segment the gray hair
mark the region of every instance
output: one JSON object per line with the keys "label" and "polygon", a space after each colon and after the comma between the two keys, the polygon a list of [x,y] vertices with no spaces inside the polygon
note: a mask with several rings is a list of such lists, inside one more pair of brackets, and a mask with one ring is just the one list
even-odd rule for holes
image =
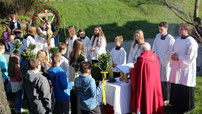
{"label": "gray hair", "polygon": [[151,45],[147,42],[145,42],[141,45],[140,49],[146,51],[147,50],[151,50]]}

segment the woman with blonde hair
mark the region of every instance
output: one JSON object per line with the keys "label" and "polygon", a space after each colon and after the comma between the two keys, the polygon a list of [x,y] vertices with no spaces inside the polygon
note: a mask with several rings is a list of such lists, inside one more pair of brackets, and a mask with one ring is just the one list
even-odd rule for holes
{"label": "woman with blonde hair", "polygon": [[93,64],[98,62],[98,58],[101,54],[106,53],[107,42],[103,31],[101,27],[102,26],[96,26],[94,29],[94,34],[91,39],[91,45],[90,52],[92,63]]}
{"label": "woman with blonde hair", "polygon": [[47,54],[45,50],[39,50],[37,53],[37,59],[40,61],[41,65],[41,71],[46,78],[49,79],[49,77],[47,71],[51,66],[49,62],[48,63],[48,58]]}
{"label": "woman with blonde hair", "polygon": [[72,48],[75,40],[78,39],[76,35],[76,30],[74,26],[69,26],[68,29],[68,37],[66,41],[66,43],[68,46],[67,58],[69,58],[71,51],[72,53]]}
{"label": "woman with blonde hair", "polygon": [[128,63],[135,63],[136,62],[138,57],[140,56],[141,52],[140,47],[142,43],[143,45],[144,41],[144,35],[142,30],[137,30],[134,35],[134,39],[132,44],[131,47],[128,58]]}

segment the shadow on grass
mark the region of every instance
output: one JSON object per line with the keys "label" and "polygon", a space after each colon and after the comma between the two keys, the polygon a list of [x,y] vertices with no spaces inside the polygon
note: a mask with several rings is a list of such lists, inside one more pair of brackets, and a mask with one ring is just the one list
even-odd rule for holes
{"label": "shadow on grass", "polygon": [[[135,31],[139,29],[143,30],[145,39],[146,38],[154,38],[155,36],[158,32],[158,24],[160,23],[151,23],[147,21],[143,20],[145,21],[132,21],[128,22],[124,25],[122,26],[118,26],[117,23],[106,24],[102,24],[100,25],[102,28],[106,37],[108,42],[110,42],[114,41],[114,38],[119,35],[123,35],[125,41],[126,40],[133,40],[133,36]],[[168,32],[173,35],[178,35],[178,24],[175,24],[171,23],[170,25],[169,23],[169,28]],[[89,36],[90,39],[93,34],[93,32],[96,25],[92,25],[85,29],[86,33],[86,35]],[[62,41],[64,42],[66,38],[65,37],[64,32],[64,28],[61,29],[61,34],[60,41]]]}

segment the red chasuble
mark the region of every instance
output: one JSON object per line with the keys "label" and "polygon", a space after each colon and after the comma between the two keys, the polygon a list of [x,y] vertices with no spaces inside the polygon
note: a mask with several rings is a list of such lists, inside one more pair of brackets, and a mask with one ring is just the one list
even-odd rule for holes
{"label": "red chasuble", "polygon": [[162,93],[160,75],[160,68],[158,59],[156,55],[153,51],[149,50],[150,51],[146,51],[141,55],[140,55],[135,64],[133,69],[131,71],[131,83],[132,87],[131,104],[131,112],[136,112],[137,114],[137,109],[139,110],[141,114],[164,114],[163,100]]}

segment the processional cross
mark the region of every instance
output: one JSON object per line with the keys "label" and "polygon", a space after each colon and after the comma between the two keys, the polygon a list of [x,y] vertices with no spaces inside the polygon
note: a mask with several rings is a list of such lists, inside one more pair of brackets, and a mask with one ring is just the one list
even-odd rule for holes
{"label": "processional cross", "polygon": [[[46,20],[47,22],[52,23],[55,17],[56,16],[52,13],[48,13],[47,9],[46,11],[45,9],[45,13],[39,13],[38,16],[41,21],[44,21]],[[49,20],[49,16],[53,16],[51,20]],[[44,17],[45,15],[45,20],[42,19],[41,17]]]}

